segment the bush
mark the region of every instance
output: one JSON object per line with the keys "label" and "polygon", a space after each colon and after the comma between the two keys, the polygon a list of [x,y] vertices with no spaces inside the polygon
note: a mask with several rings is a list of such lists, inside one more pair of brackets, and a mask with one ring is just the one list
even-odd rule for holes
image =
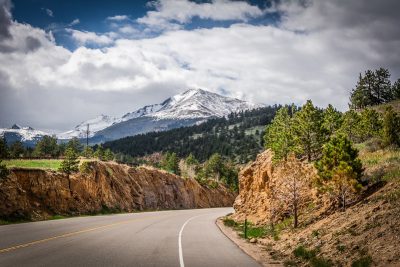
{"label": "bush", "polygon": [[313,267],[330,267],[332,266],[332,262],[329,260],[327,260],[321,257],[315,257],[310,260],[310,265]]}
{"label": "bush", "polygon": [[90,163],[87,161],[85,161],[81,163],[79,167],[79,171],[83,174],[89,174],[90,172]]}
{"label": "bush", "polygon": [[303,245],[299,245],[293,252],[294,256],[300,258],[307,260],[309,260],[315,257],[316,255],[316,250],[310,250],[306,249]]}
{"label": "bush", "polygon": [[372,264],[372,257],[370,256],[366,256],[359,258],[360,259],[354,261],[351,266],[354,267],[370,267]]}

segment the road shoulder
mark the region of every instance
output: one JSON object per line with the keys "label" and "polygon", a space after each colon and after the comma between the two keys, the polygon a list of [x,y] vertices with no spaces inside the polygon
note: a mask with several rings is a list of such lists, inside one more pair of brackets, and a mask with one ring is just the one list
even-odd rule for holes
{"label": "road shoulder", "polygon": [[234,243],[243,251],[263,266],[274,266],[272,267],[284,266],[279,262],[272,259],[268,251],[264,247],[259,244],[255,243],[251,243],[244,239],[239,236],[237,232],[230,228],[224,225],[223,221],[223,217],[221,217],[216,220],[216,224],[223,234],[227,237]]}

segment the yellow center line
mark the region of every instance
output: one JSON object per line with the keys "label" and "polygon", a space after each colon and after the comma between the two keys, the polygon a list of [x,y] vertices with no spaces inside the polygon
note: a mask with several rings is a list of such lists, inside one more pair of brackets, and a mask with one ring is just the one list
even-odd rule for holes
{"label": "yellow center line", "polygon": [[72,236],[97,230],[106,228],[117,225],[128,223],[133,221],[137,221],[143,219],[152,218],[158,216],[150,216],[152,217],[138,218],[122,221],[110,224],[100,226],[91,228],[89,228],[78,231],[67,233],[60,235],[47,238],[34,241],[9,247],[8,248],[0,249],[0,253],[3,253],[30,246],[46,242],[53,240]]}

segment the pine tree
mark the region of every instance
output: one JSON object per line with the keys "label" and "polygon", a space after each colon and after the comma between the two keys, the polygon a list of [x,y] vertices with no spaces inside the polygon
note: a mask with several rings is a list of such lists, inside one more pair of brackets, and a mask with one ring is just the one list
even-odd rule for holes
{"label": "pine tree", "polygon": [[185,161],[186,163],[187,164],[191,166],[192,165],[198,165],[199,163],[192,153],[190,153],[188,157],[187,157]]}
{"label": "pine tree", "polygon": [[322,126],[326,132],[328,136],[328,137],[335,133],[340,127],[342,122],[342,114],[338,111],[330,104],[329,104],[327,108],[325,110],[324,109]]}
{"label": "pine tree", "polygon": [[104,153],[104,159],[107,161],[112,161],[114,159],[114,155],[110,149],[106,149]]}
{"label": "pine tree", "polygon": [[40,141],[39,140],[35,147],[34,154],[37,157],[44,157],[51,158],[58,157],[59,155],[59,148],[57,142],[57,138],[54,136],[49,136],[45,135]]}
{"label": "pine tree", "polygon": [[360,114],[360,119],[358,127],[360,135],[361,140],[359,141],[364,141],[373,137],[375,137],[379,135],[382,127],[382,122],[381,124],[379,113],[372,109],[368,108],[365,108]]}
{"label": "pine tree", "polygon": [[392,100],[392,91],[390,78],[390,74],[388,69],[381,68],[377,70],[375,70],[375,80],[374,78],[375,83],[373,87],[372,94],[375,101],[374,105],[375,104],[380,104],[388,102]]}
{"label": "pine tree", "polygon": [[86,146],[83,151],[82,154],[85,158],[92,158],[94,153],[93,148],[90,146]]}
{"label": "pine tree", "polygon": [[384,113],[383,122],[383,141],[386,146],[395,145],[400,146],[400,119],[398,115],[396,114],[391,106],[388,106],[385,111]]}
{"label": "pine tree", "polygon": [[59,170],[60,171],[67,174],[68,175],[74,172],[77,172],[78,170],[79,162],[77,153],[75,152],[73,148],[70,147],[66,149],[65,156],[64,160],[61,163]]}
{"label": "pine tree", "polygon": [[223,172],[223,166],[224,166],[222,158],[220,154],[216,153],[214,153],[209,159],[206,163],[204,169],[205,167],[205,172],[206,176],[214,176],[214,178],[218,181],[220,181],[221,176]]}
{"label": "pine tree", "polygon": [[104,153],[105,153],[103,148],[102,145],[98,145],[100,146],[97,146],[97,148],[94,154],[94,158],[95,157],[100,160],[104,160]]}
{"label": "pine tree", "polygon": [[9,171],[6,166],[7,165],[3,164],[1,158],[0,160],[0,180],[4,179],[5,178],[9,175]]}
{"label": "pine tree", "polygon": [[351,141],[342,134],[338,134],[340,135],[335,135],[330,138],[329,142],[324,145],[322,152],[322,158],[314,164],[317,169],[319,175],[323,181],[321,182],[331,180],[336,170],[342,162],[346,163],[352,170],[355,174],[356,179],[360,180],[362,173],[362,166],[361,162],[358,158],[358,150],[353,147]]}
{"label": "pine tree", "polygon": [[270,148],[274,153],[274,160],[278,160],[282,159],[287,160],[288,154],[294,150],[293,130],[292,123],[292,119],[289,113],[289,108],[286,106],[278,110],[271,124],[267,125],[266,130],[264,137],[265,148]]}
{"label": "pine tree", "polygon": [[179,173],[179,160],[175,152],[172,153],[168,152],[167,152],[161,164],[163,169],[178,175]]}
{"label": "pine tree", "polygon": [[393,84],[391,92],[392,100],[395,100],[400,99],[400,79],[399,79]]}
{"label": "pine tree", "polygon": [[361,135],[360,132],[360,124],[361,118],[359,114],[355,111],[353,110],[348,110],[350,111],[345,112],[343,116],[343,121],[339,131],[341,133],[348,137],[350,140],[354,142],[359,140]]}
{"label": "pine tree", "polygon": [[68,149],[69,148],[73,149],[75,153],[80,153],[82,151],[83,147],[83,146],[77,137],[76,137],[72,138],[72,139],[68,141],[66,148]]}
{"label": "pine tree", "polygon": [[321,112],[315,108],[311,100],[308,100],[306,104],[301,108],[301,110],[294,115],[294,121],[293,125],[294,131],[294,138],[296,146],[296,152],[307,157],[308,161],[315,159],[320,153],[323,141],[322,123]]}
{"label": "pine tree", "polygon": [[5,159],[9,157],[9,154],[8,147],[4,138],[5,137],[0,137],[0,159]]}
{"label": "pine tree", "polygon": [[22,142],[18,141],[16,141],[11,145],[9,149],[11,158],[19,158],[24,155],[25,150],[23,145]]}

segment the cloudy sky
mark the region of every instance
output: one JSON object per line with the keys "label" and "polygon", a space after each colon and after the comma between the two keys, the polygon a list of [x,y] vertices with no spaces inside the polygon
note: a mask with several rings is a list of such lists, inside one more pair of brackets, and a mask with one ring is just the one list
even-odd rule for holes
{"label": "cloudy sky", "polygon": [[264,104],[289,103],[301,104],[311,98],[318,106],[325,106],[330,102],[343,111],[347,108],[348,94],[356,82],[359,73],[367,69],[382,67],[389,68],[393,80],[400,78],[400,0],[362,0],[234,1],[224,0],[202,1],[172,0],[146,1],[105,1],[0,0],[0,127],[9,127],[14,123],[31,126],[38,129],[62,131],[70,129],[80,122],[100,114],[121,115],[145,105],[160,102],[166,98],[190,88],[202,88],[228,96]]}

